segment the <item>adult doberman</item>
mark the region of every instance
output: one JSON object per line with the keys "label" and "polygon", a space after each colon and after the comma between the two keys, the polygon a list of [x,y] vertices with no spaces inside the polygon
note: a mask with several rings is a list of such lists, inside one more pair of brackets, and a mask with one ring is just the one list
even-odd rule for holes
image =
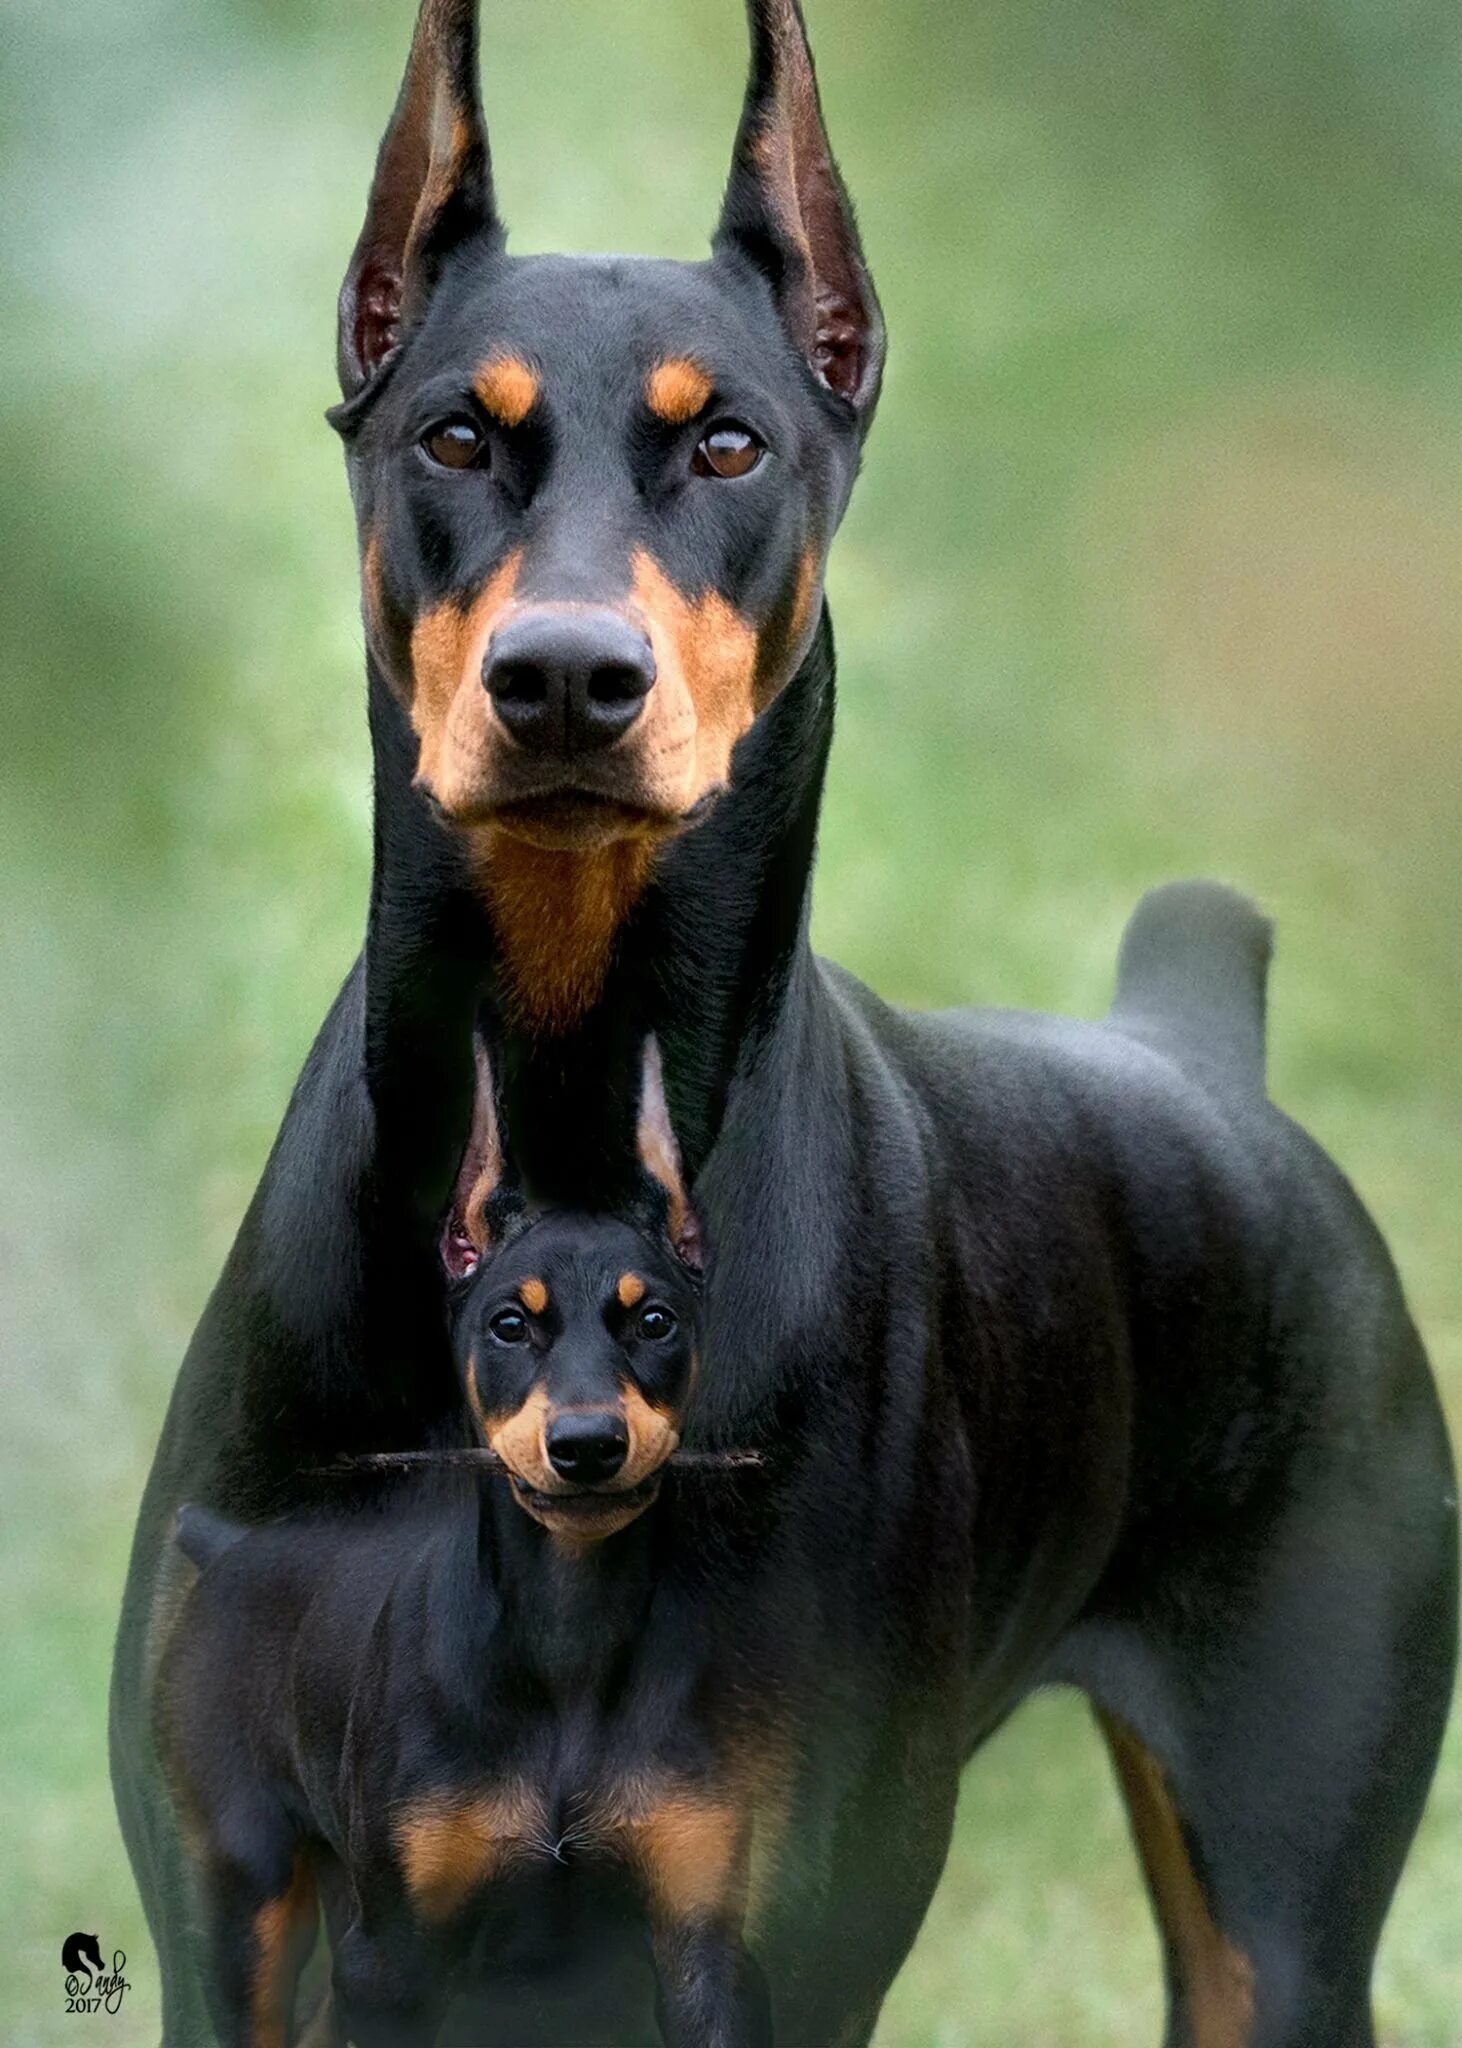
{"label": "adult doberman", "polygon": [[[426,0],[341,304],[339,409],[360,530],[376,779],[375,869],[365,950],[312,1051],[267,1171],[184,1365],[141,1517],[119,1644],[112,1723],[119,1808],[162,1958],[169,2040],[208,2040],[179,1835],[149,1736],[148,1689],[176,1598],[168,1531],[184,1499],[249,1522],[310,1503],[321,1457],[457,1439],[463,1426],[435,1261],[418,1249],[445,1196],[393,1152],[391,1111],[428,1099],[467,1129],[471,1060],[417,1056],[423,1018],[471,982],[531,1193],[581,1197],[632,1117],[622,1047],[655,1031],[673,1120],[713,1245],[706,1361],[687,1426],[694,1443],[763,1449],[715,1527],[667,1528],[666,1541],[755,1582],[761,1631],[740,1678],[779,1710],[753,1818],[762,1869],[748,1918],[779,2048],[862,2045],[938,1881],[963,1760],[1033,1686],[1061,1679],[1088,1690],[1111,1746],[1166,1945],[1172,2048],[1356,2048],[1373,2041],[1368,1979],[1382,1920],[1421,1809],[1450,1695],[1456,1608],[1455,1497],[1447,1441],[1423,1355],[1387,1254],[1344,1179],[1264,1097],[1262,920],[1227,894],[1191,887],[1150,901],[1129,931],[1112,1018],[1096,1026],[986,1013],[908,1017],[814,958],[805,937],[810,868],[833,711],[833,659],[820,581],[880,384],[882,322],[822,120],[796,0],[752,0],[753,66],[725,205],[707,264],[508,256],[493,201],[470,0]],[[551,1975],[498,2028],[513,2043],[651,2039],[649,1993],[633,1971],[598,1975],[592,2024],[568,2018]]]}

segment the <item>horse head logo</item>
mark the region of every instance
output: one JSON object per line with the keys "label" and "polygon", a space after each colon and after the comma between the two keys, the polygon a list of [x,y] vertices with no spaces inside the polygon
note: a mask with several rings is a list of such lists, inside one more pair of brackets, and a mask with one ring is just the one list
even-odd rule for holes
{"label": "horse head logo", "polygon": [[63,1969],[70,1975],[82,1970],[86,1970],[86,1979],[88,1987],[94,1976],[102,1974],[105,1967],[97,1935],[77,1931],[68,1936],[63,1944],[61,1955]]}

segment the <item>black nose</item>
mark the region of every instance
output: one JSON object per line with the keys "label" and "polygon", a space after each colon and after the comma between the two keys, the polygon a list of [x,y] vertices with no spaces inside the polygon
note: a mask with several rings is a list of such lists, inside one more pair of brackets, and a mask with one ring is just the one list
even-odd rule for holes
{"label": "black nose", "polygon": [[579,1485],[598,1485],[613,1477],[624,1464],[628,1450],[628,1433],[622,1418],[613,1411],[573,1412],[557,1417],[546,1430],[546,1447],[550,1462],[561,1477]]}
{"label": "black nose", "polygon": [[620,614],[608,609],[530,611],[510,622],[492,639],[483,667],[483,681],[499,717],[519,744],[534,751],[573,755],[608,746],[626,731],[638,715],[657,674],[649,639]]}

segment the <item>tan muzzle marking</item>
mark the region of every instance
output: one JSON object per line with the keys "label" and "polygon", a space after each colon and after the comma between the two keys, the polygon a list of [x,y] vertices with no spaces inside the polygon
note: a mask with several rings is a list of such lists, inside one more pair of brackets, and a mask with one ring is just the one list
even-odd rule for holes
{"label": "tan muzzle marking", "polygon": [[450,600],[419,616],[411,635],[412,692],[408,710],[419,744],[416,783],[432,793],[449,817],[470,816],[480,798],[491,753],[502,743],[481,672],[487,645],[511,604],[522,562],[521,549],[509,554],[465,610]]}

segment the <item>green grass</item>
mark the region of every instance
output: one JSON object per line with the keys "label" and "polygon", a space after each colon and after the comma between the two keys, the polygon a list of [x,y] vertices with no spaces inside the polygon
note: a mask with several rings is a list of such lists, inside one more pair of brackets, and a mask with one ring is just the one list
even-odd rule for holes
{"label": "green grass", "polygon": [[[894,347],[885,404],[832,576],[844,691],[819,874],[818,942],[895,998],[1101,1010],[1121,921],[1143,887],[1176,873],[1216,873],[1250,890],[1278,915],[1272,1084],[1350,1170],[1392,1241],[1456,1423],[1462,1416],[1462,1109],[1456,1077],[1462,954],[1462,348],[1462,44],[1442,3],[1077,0],[811,0],[827,100],[887,308]],[[367,771],[351,531],[338,456],[324,427],[333,297],[406,38],[406,1],[16,2],[7,28],[1,263],[12,346],[0,398],[5,946],[0,1046],[0,1300],[4,1321],[4,1606],[0,2034],[19,2048],[103,2031],[114,2048],[155,2037],[158,1990],[110,1809],[104,1758],[104,1684],[131,1520],[176,1364],[254,1182],[301,1057],[360,935],[367,869]],[[881,2048],[1118,2048],[1159,2036],[1157,1960],[1116,1800],[1080,1703],[1052,1696],[1023,1711],[972,1770],[948,1875],[884,2021]],[[734,0],[548,0],[530,9],[487,0],[487,84],[504,201],[522,246],[699,248],[725,167],[742,55]],[[1391,2048],[1462,2044],[1462,1739],[1455,1730],[1382,1953],[1378,2006]],[[115,2021],[64,2016],[58,1944],[76,1926],[127,1950],[134,1989]]]}

